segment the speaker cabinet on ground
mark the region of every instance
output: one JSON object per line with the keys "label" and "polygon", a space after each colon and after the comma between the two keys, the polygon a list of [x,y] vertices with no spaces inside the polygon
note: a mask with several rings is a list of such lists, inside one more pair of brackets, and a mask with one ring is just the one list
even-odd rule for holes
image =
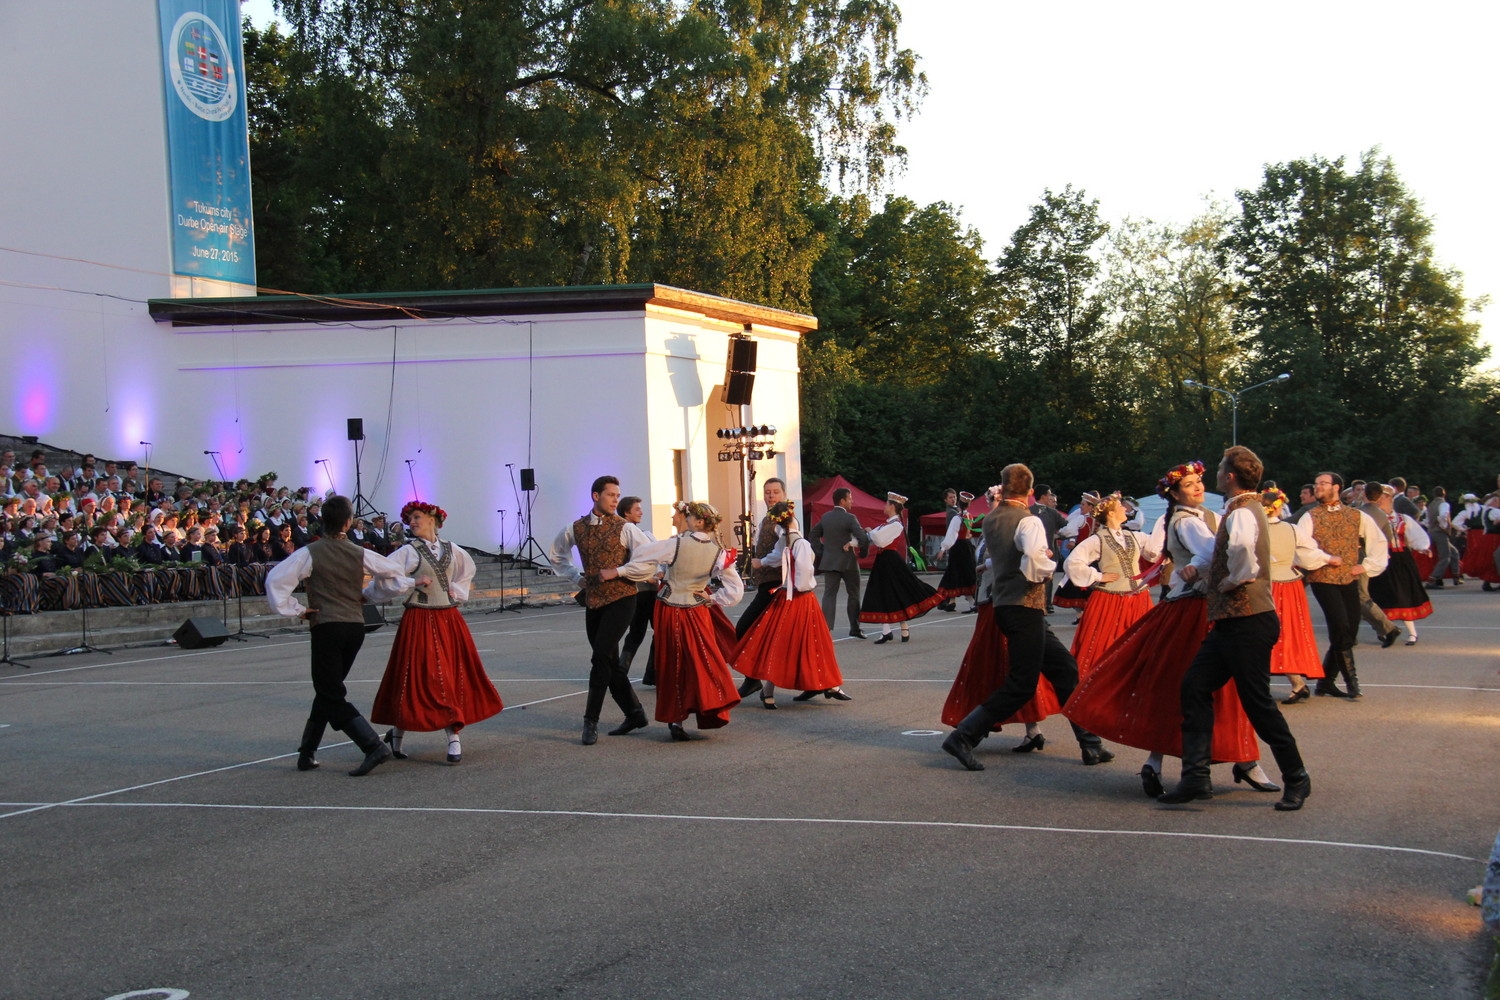
{"label": "speaker cabinet on ground", "polygon": [[181,649],[195,649],[220,646],[228,639],[228,633],[221,621],[211,617],[197,617],[188,619],[173,633],[173,639]]}
{"label": "speaker cabinet on ground", "polygon": [[365,603],[362,607],[366,634],[375,631],[388,623],[379,607]]}

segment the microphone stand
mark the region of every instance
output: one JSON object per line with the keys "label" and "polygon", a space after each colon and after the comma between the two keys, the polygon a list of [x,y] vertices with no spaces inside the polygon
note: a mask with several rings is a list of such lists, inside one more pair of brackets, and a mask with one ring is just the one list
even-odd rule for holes
{"label": "microphone stand", "polygon": [[60,656],[86,652],[101,652],[107,655],[112,655],[111,651],[94,646],[88,642],[87,611],[89,606],[85,603],[81,603],[80,607],[82,619],[82,624],[80,642],[75,646],[54,652],[50,656]]}
{"label": "microphone stand", "polygon": [[498,558],[500,569],[500,575],[501,603],[495,607],[485,612],[486,615],[511,611],[518,611],[518,607],[508,606],[504,604],[505,574],[505,565],[508,558],[504,551],[505,544],[504,531],[504,508],[496,511],[501,517],[501,528],[500,551]]}
{"label": "microphone stand", "polygon": [[31,669],[30,664],[12,658],[9,651],[9,620],[13,613],[10,609],[0,609],[0,621],[3,621],[3,652],[0,652],[0,664],[6,664]]}

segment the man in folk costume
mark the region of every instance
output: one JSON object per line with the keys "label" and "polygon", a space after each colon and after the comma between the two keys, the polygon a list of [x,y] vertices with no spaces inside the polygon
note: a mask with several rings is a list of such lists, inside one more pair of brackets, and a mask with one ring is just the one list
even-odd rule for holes
{"label": "man in folk costume", "polygon": [[[1030,468],[1017,462],[1001,471],[1001,505],[985,516],[983,538],[993,572],[991,591],[996,627],[1007,643],[1011,668],[1002,686],[960,722],[941,746],[969,770],[982,770],[984,766],[971,752],[990,733],[994,724],[1010,717],[1035,695],[1039,676],[1046,676],[1064,706],[1079,681],[1074,657],[1045,624],[1045,581],[1058,567],[1045,545],[1045,531],[1040,520],[1027,509],[1034,480]],[[1098,737],[1074,723],[1073,728],[1085,765],[1102,764],[1115,758]]]}
{"label": "man in folk costume", "polygon": [[[1361,696],[1353,653],[1360,621],[1360,591],[1357,578],[1363,574],[1377,574],[1384,571],[1389,557],[1385,537],[1370,516],[1341,503],[1342,478],[1337,473],[1325,472],[1317,474],[1314,485],[1318,505],[1296,522],[1299,539],[1322,550],[1331,557],[1326,565],[1310,571],[1306,576],[1327,623],[1329,645],[1323,661],[1325,676],[1314,686],[1314,695],[1356,699]],[[1335,679],[1342,672],[1347,683],[1347,692],[1338,688]],[[1359,557],[1363,545],[1364,558]]]}
{"label": "man in folk costume", "polygon": [[[1232,679],[1243,708],[1258,736],[1271,748],[1283,776],[1283,796],[1274,806],[1279,811],[1299,810],[1310,793],[1310,781],[1295,740],[1270,693],[1270,658],[1281,631],[1272,596],[1269,527],[1258,490],[1264,469],[1256,454],[1241,445],[1226,450],[1218,470],[1217,486],[1227,499],[1217,530],[1207,581],[1208,619],[1214,623],[1182,681],[1182,778],[1176,788],[1159,797],[1162,803],[1175,804],[1213,797],[1209,770],[1214,719],[1213,694]],[[1189,566],[1183,575],[1197,577],[1197,568]]]}
{"label": "man in folk costume", "polygon": [[[401,568],[387,558],[350,542],[345,534],[353,518],[353,505],[346,497],[332,496],[323,510],[327,532],[323,538],[276,564],[265,579],[266,602],[279,614],[309,621],[311,673],[315,696],[299,748],[297,768],[304,771],[319,767],[314,755],[328,724],[348,735],[365,755],[362,763],[348,774],[361,777],[392,758],[392,752],[348,699],[345,680],[365,637],[362,589],[366,574],[399,589],[411,589],[415,581],[401,572]],[[292,594],[298,583],[305,580],[308,606],[303,606]]]}
{"label": "man in folk costume", "polygon": [[[736,638],[741,640],[755,622],[768,607],[781,583],[781,571],[779,566],[766,566],[761,563],[771,552],[777,541],[776,526],[769,514],[769,509],[787,499],[784,482],[778,478],[770,478],[763,485],[763,497],[768,513],[761,519],[751,551],[749,578],[756,588],[756,592],[750,603],[736,622]],[[740,696],[744,697],[761,690],[762,681],[747,676],[738,688]]]}
{"label": "man in folk costume", "polygon": [[[592,510],[563,529],[554,540],[548,557],[557,574],[570,576],[581,588],[581,598],[586,610],[585,625],[592,655],[581,743],[587,747],[597,743],[597,727],[605,696],[609,693],[626,717],[609,735],[624,735],[649,724],[620,658],[620,643],[633,621],[637,591],[634,581],[619,578],[601,579],[601,570],[616,568],[631,561],[633,550],[649,542],[639,528],[616,513],[622,495],[617,478],[601,475],[591,486]],[[582,564],[581,571],[571,563],[570,553],[576,548]]]}

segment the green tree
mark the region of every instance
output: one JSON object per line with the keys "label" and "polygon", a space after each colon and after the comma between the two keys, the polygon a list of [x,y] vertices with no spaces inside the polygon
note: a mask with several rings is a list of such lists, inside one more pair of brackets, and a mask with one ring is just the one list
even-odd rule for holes
{"label": "green tree", "polygon": [[1479,343],[1459,274],[1435,262],[1429,221],[1388,160],[1374,149],[1362,155],[1356,168],[1317,157],[1268,166],[1258,189],[1237,193],[1242,207],[1221,245],[1239,280],[1238,325],[1249,349],[1243,376],[1254,382],[1287,370],[1293,380],[1256,400],[1264,426],[1252,443],[1283,478],[1299,480],[1326,466],[1368,478],[1400,475],[1429,481],[1493,456],[1492,439],[1475,438],[1484,388],[1475,374],[1488,352]]}

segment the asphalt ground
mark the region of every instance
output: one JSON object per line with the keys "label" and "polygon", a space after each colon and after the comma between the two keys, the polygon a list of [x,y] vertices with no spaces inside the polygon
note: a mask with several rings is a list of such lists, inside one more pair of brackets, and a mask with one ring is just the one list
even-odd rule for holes
{"label": "asphalt ground", "polygon": [[[1216,799],[1175,810],[1146,800],[1137,775],[1144,753],[1119,746],[1114,764],[1084,767],[1062,718],[1044,722],[1045,752],[1013,755],[1017,726],[981,746],[986,771],[967,773],[941,751],[940,707],[976,619],[934,611],[915,624],[910,644],[837,643],[852,702],[789,703],[770,713],[748,698],[728,726],[690,744],[671,743],[662,724],[587,748],[578,743],[588,655],[579,609],[543,609],[469,619],[508,710],[465,731],[463,763],[447,765],[441,733],[408,736],[410,758],[350,779],[358,751],[331,731],[316,772],[296,772],[294,750],[311,695],[305,633],[209,648],[86,654],[0,670],[0,997],[90,1000],[126,996],[162,998],[796,997],[1453,997],[1478,997],[1492,947],[1464,893],[1478,882],[1500,819],[1497,737],[1500,715],[1500,597],[1473,586],[1438,593],[1417,647],[1379,650],[1366,627],[1358,653],[1366,697],[1358,704],[1319,698],[1285,710],[1311,770],[1314,792],[1302,812],[1283,813],[1215,767]],[[355,704],[368,708],[394,635],[370,634],[349,684]],[[1070,612],[1050,619],[1068,642]]]}

